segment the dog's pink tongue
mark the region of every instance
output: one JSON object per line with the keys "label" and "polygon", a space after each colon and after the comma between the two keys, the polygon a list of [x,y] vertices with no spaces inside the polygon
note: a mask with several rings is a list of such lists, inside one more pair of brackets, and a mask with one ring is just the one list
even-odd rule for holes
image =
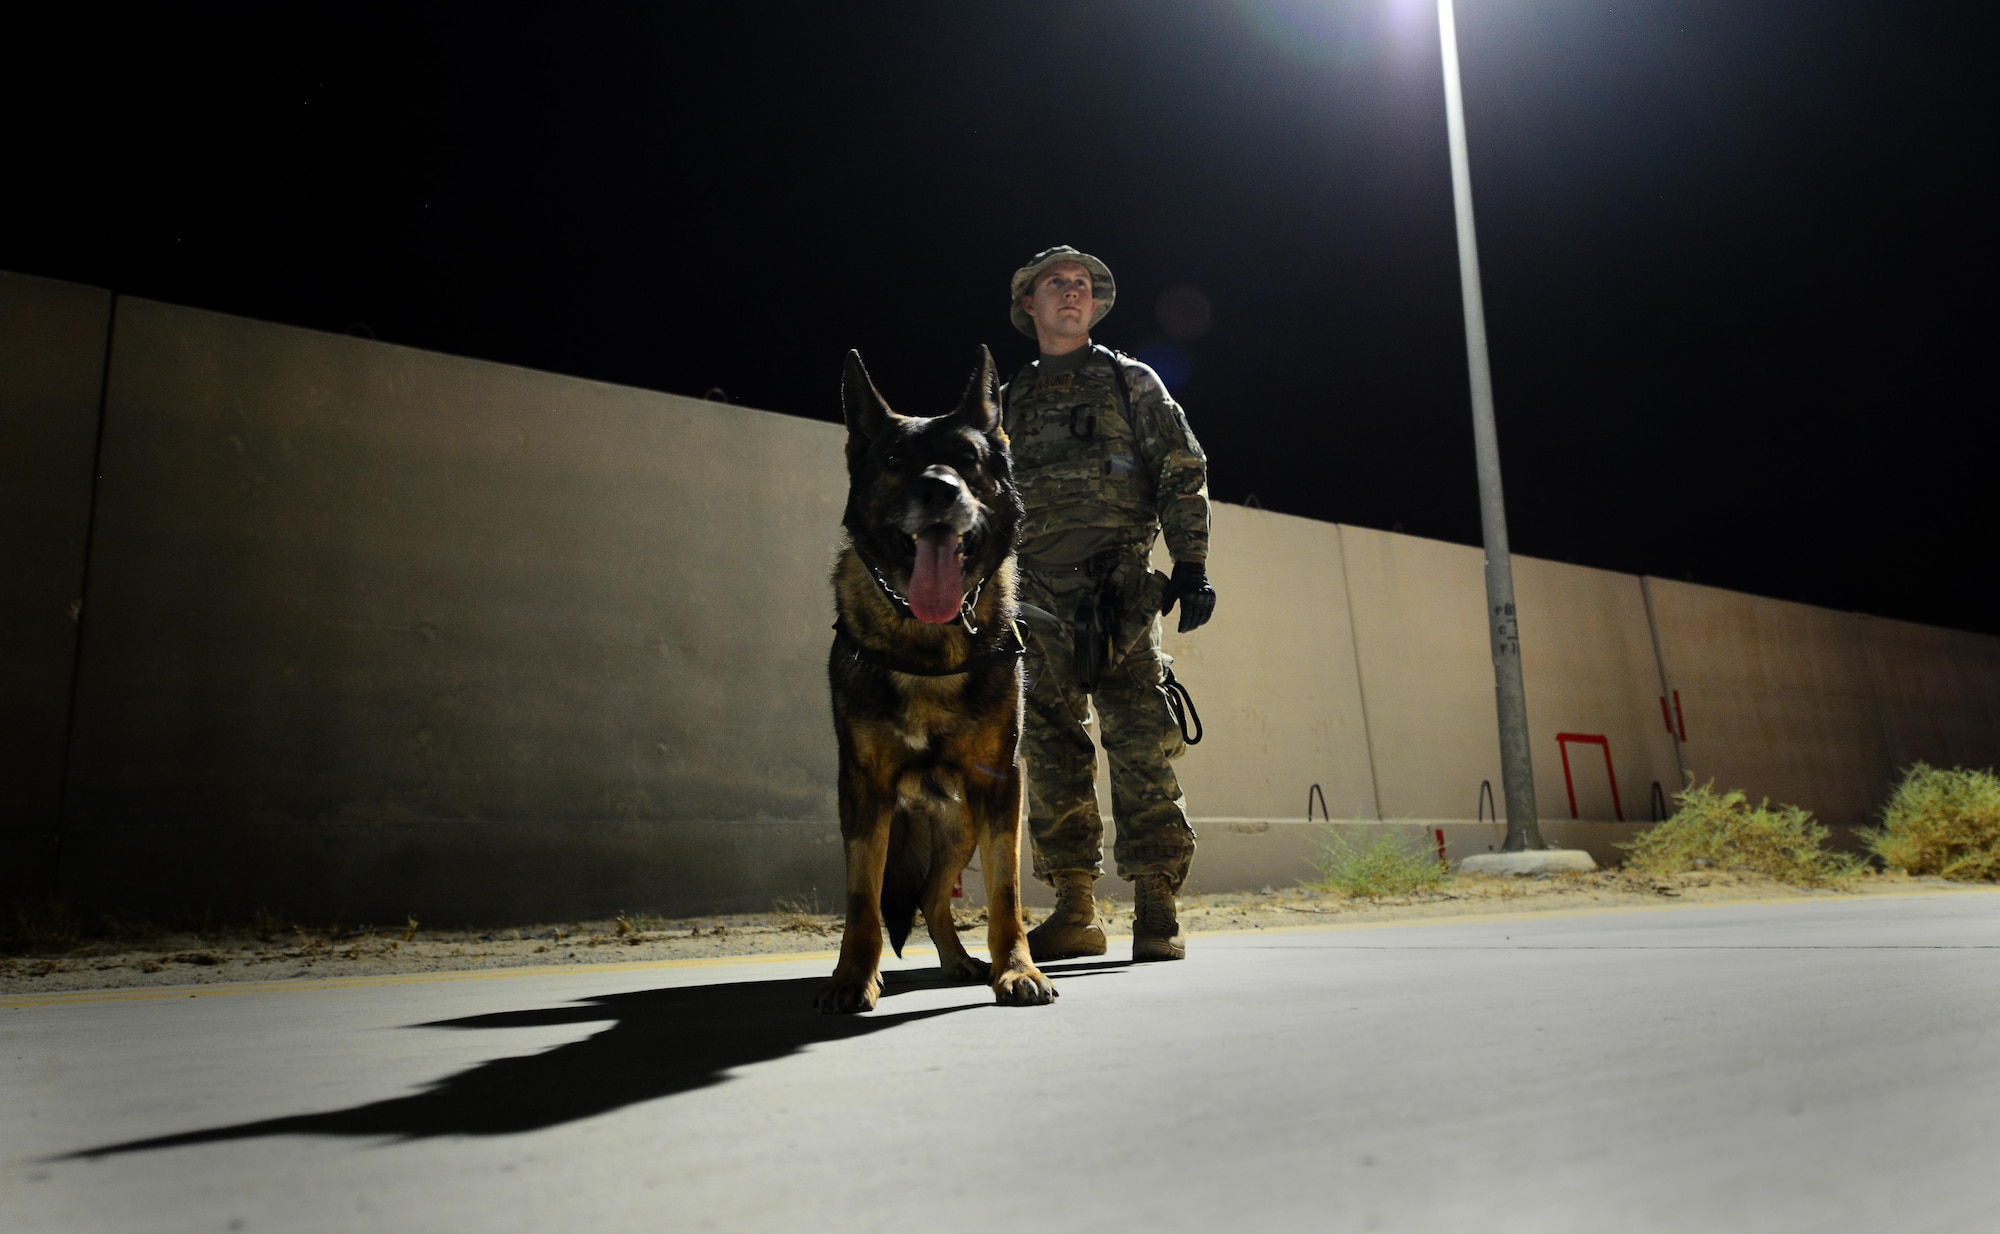
{"label": "dog's pink tongue", "polygon": [[959,615],[963,598],[962,567],[958,552],[959,537],[957,532],[943,527],[934,527],[917,536],[915,561],[907,600],[912,614],[922,621],[935,624],[949,622]]}

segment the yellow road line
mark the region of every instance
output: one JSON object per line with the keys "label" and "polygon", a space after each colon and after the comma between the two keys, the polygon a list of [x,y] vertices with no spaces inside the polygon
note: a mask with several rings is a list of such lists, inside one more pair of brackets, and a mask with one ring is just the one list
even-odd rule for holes
{"label": "yellow road line", "polygon": [[[585,975],[834,960],[838,952],[827,951],[558,965],[519,966],[390,975],[220,983],[213,985],[70,991],[0,997],[0,1009],[208,997],[224,995],[352,989],[539,976]],[[1760,905],[1781,906],[1807,903],[1859,902],[1959,895],[2000,894],[2000,889],[1973,887],[1941,887],[1869,894],[1852,898],[1829,896],[1766,896],[1724,900],[1636,905],[1613,905],[1361,921],[1321,921],[1282,926],[1189,931],[1207,937],[1324,932],[1562,919],[1603,915],[1680,911]],[[905,949],[905,957],[935,955],[932,948],[913,946]]]}
{"label": "yellow road line", "polygon": [[[207,997],[216,995],[331,990],[481,980],[505,977],[572,975],[665,970],[837,958],[837,951],[812,952],[562,965],[504,966],[485,969],[270,981],[230,982],[196,986],[176,986],[57,992],[0,998],[0,1008]],[[907,948],[905,954],[933,954],[923,949]]]}

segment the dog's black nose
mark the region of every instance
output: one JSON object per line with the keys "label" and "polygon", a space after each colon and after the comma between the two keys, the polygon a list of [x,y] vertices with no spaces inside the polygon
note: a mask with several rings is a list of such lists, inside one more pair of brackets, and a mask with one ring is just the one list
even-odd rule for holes
{"label": "dog's black nose", "polygon": [[929,508],[942,508],[955,503],[964,486],[960,478],[952,469],[940,465],[927,468],[918,481],[917,490],[921,499]]}

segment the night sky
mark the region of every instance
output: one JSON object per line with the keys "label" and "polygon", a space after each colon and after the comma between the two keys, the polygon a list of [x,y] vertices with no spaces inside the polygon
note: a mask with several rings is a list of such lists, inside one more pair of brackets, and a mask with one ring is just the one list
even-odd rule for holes
{"label": "night sky", "polygon": [[[1067,242],[1102,256],[1118,276],[1119,303],[1095,337],[1156,362],[1209,450],[1214,494],[1296,514],[1473,544],[1479,536],[1435,10],[1427,0],[1092,2],[545,5],[72,8],[59,25],[11,26],[0,84],[9,122],[0,200],[0,266],[178,303],[593,378],[835,420],[841,356],[859,347],[892,405],[928,415],[956,401],[975,343],[989,343],[1011,374],[1033,351],[1005,320],[1006,276],[1036,249]],[[1992,419],[1996,15],[1990,4],[1823,0],[1459,0],[1460,51],[1513,547],[1528,554],[1991,632],[1996,519]]]}

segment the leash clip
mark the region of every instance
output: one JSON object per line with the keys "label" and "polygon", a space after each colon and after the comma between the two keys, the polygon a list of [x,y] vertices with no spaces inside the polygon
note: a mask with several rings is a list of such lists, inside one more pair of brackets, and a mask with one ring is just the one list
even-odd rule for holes
{"label": "leash clip", "polygon": [[976,636],[979,632],[979,627],[973,622],[974,610],[983,585],[983,580],[963,599],[959,620],[969,634]]}

